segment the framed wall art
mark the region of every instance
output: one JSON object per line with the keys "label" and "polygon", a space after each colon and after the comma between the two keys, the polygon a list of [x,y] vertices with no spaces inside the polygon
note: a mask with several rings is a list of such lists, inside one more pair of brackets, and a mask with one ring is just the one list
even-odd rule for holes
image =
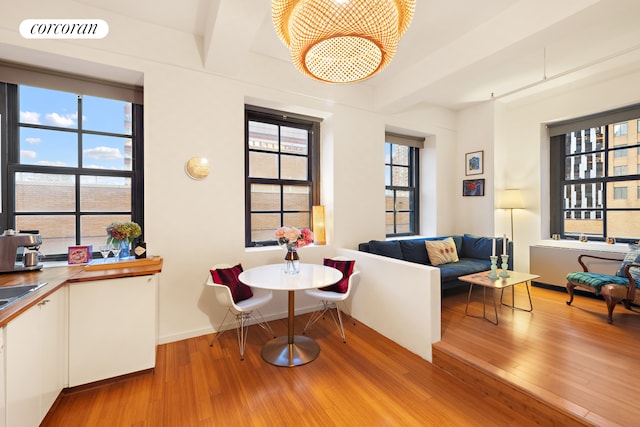
{"label": "framed wall art", "polygon": [[484,196],[485,179],[474,179],[472,180],[463,180],[463,196]]}
{"label": "framed wall art", "polygon": [[477,152],[466,153],[465,158],[465,175],[476,175],[483,174],[484,164],[483,151],[475,151]]}

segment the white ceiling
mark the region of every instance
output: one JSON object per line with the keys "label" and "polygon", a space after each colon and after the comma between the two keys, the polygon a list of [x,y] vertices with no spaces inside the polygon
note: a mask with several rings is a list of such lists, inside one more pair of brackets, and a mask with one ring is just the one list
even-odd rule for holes
{"label": "white ceiling", "polygon": [[[378,108],[396,112],[419,104],[437,105],[456,110],[492,98],[514,98],[556,85],[587,84],[640,67],[640,0],[416,0],[416,10],[412,23],[405,35],[391,64],[377,76],[356,84],[373,87],[379,102]],[[291,62],[287,50],[279,40],[272,26],[269,0],[109,0],[75,0],[80,3],[157,25],[192,34],[202,42],[204,68],[220,74],[234,74],[248,55],[263,57],[269,61]]]}

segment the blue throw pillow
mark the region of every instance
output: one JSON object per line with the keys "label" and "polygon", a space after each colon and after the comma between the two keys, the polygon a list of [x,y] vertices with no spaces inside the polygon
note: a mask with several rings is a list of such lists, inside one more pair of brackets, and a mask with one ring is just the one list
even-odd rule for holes
{"label": "blue throw pillow", "polygon": [[370,252],[377,255],[380,255],[398,259],[403,259],[403,255],[401,249],[399,241],[396,240],[392,241],[384,241],[371,240],[369,243]]}
{"label": "blue throw pillow", "polygon": [[[493,239],[486,237],[477,237],[467,234],[463,236],[462,248],[463,258],[489,259],[492,254],[493,246]],[[503,238],[496,238],[496,255],[501,255],[503,251]]]}
{"label": "blue throw pillow", "polygon": [[462,241],[462,236],[455,235],[457,236],[443,236],[438,237],[400,240],[400,246],[402,251],[403,259],[410,262],[419,263],[425,265],[432,265],[431,261],[429,258],[425,242],[430,241],[437,241],[446,239],[450,237],[454,240],[458,257],[459,259],[461,257]]}
{"label": "blue throw pillow", "polygon": [[457,253],[459,258],[462,257],[462,250],[463,240],[463,236],[457,235],[455,235],[450,237],[454,238],[453,239],[456,246]]}
{"label": "blue throw pillow", "polygon": [[430,262],[425,244],[426,239],[417,239],[413,240],[400,240],[400,246],[403,255],[403,259],[410,262],[418,263],[426,265],[430,265]]}
{"label": "blue throw pillow", "polygon": [[[616,275],[617,276],[626,278],[625,271],[624,271],[626,266],[631,263],[640,263],[640,248],[638,244],[630,243],[629,246],[629,251],[626,255],[619,269],[617,270]],[[630,269],[630,273],[636,283],[636,288],[640,282],[640,269],[635,267]]]}

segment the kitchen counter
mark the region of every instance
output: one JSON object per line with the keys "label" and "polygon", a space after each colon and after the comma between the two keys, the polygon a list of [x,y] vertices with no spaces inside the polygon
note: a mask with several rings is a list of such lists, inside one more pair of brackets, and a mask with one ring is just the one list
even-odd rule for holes
{"label": "kitchen counter", "polygon": [[47,284],[26,296],[14,302],[5,308],[0,309],[0,327],[5,325],[14,318],[29,308],[35,305],[62,286],[70,283],[157,274],[162,271],[163,259],[157,255],[149,258],[134,260],[129,260],[104,264],[100,263],[95,263],[84,265],[73,265],[53,267],[44,267],[42,270],[0,274],[0,286],[7,286],[47,282]]}

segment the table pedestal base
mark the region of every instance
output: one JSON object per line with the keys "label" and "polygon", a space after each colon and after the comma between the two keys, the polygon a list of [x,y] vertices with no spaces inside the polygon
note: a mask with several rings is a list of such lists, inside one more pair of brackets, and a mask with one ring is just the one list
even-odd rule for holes
{"label": "table pedestal base", "polygon": [[274,365],[279,366],[291,367],[305,364],[310,362],[318,357],[320,350],[319,345],[310,337],[295,335],[290,345],[288,336],[278,337],[264,344],[261,354],[264,360]]}

